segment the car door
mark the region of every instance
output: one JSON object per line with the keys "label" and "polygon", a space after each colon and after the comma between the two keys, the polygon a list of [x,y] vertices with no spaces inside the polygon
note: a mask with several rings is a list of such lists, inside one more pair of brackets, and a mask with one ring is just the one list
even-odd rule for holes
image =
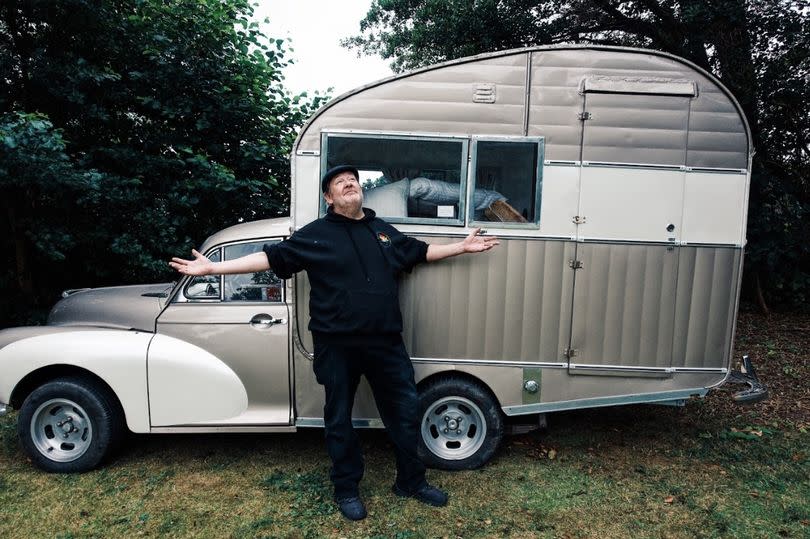
{"label": "car door", "polygon": [[[157,332],[193,344],[214,356],[234,372],[244,386],[248,399],[247,409],[235,417],[205,421],[195,421],[193,425],[219,425],[236,427],[291,424],[290,356],[289,351],[289,310],[286,302],[284,282],[270,270],[251,274],[216,276],[203,276],[188,278],[179,292],[157,320]],[[264,244],[280,241],[282,237],[219,245],[205,254],[213,261],[233,259],[262,250]],[[168,396],[154,395],[150,392],[150,405],[155,406]],[[200,395],[199,399],[216,399],[218,395]],[[184,384],[181,376],[175,383]]]}

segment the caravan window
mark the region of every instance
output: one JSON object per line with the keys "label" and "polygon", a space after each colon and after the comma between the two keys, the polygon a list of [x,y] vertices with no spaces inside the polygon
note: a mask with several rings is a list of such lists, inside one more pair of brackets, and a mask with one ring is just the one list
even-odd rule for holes
{"label": "caravan window", "polygon": [[517,139],[491,139],[475,138],[473,145],[473,189],[469,211],[471,221],[493,221],[505,223],[522,223],[528,225],[535,225],[539,222],[540,212],[540,201],[542,186],[543,138],[534,137]]}
{"label": "caravan window", "polygon": [[462,225],[465,212],[466,161],[468,142],[466,138],[409,136],[374,134],[349,134],[327,133],[323,137],[322,171],[340,164],[350,164],[359,168],[360,182],[364,190],[364,206],[372,209],[380,216],[391,222],[417,222]]}

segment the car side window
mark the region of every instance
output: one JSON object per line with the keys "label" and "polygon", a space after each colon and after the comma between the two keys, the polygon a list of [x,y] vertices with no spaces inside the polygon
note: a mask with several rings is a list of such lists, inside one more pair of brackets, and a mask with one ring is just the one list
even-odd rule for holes
{"label": "car side window", "polygon": [[[186,286],[184,292],[184,296],[190,300],[218,300],[220,297],[220,277],[216,275],[205,275],[203,276],[196,276],[191,279]],[[221,259],[220,254],[220,250],[216,249],[215,251],[208,253],[207,258],[213,262],[219,262]]]}
{"label": "car side window", "polygon": [[[272,270],[268,270],[249,274],[224,275],[223,283],[223,301],[228,302],[248,301],[253,302],[283,302],[284,283],[282,279],[278,278]],[[262,251],[263,245],[275,243],[279,240],[271,240],[269,241],[259,241],[224,246],[224,260],[230,260]]]}

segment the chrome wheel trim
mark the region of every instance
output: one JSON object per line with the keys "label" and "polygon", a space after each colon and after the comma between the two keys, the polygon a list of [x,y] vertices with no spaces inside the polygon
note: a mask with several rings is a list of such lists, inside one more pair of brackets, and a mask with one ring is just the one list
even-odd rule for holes
{"label": "chrome wheel trim", "polygon": [[55,462],[71,462],[81,457],[89,448],[92,442],[93,432],[90,418],[83,408],[73,401],[64,398],[50,399],[39,406],[33,414],[30,423],[30,434],[33,444],[42,455]]}
{"label": "chrome wheel trim", "polygon": [[460,460],[470,457],[480,449],[484,442],[487,432],[487,425],[482,411],[477,405],[468,399],[457,396],[451,396],[442,398],[432,403],[427,409],[422,418],[421,427],[421,435],[427,449],[440,458],[447,460]]}

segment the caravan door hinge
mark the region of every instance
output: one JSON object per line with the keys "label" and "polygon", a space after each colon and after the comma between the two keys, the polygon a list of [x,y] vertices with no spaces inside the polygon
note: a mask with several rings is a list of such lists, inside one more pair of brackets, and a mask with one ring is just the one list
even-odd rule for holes
{"label": "caravan door hinge", "polygon": [[569,260],[569,267],[575,270],[584,268],[583,267],[583,263],[581,261],[577,260]]}
{"label": "caravan door hinge", "polygon": [[587,223],[586,222],[586,217],[577,215],[572,218],[572,222],[578,225]]}
{"label": "caravan door hinge", "polygon": [[578,119],[581,121],[590,120],[592,117],[591,113],[586,111],[585,111],[578,113]]}
{"label": "caravan door hinge", "polygon": [[563,351],[564,358],[565,357],[569,359],[570,359],[578,355],[578,349],[566,348]]}

